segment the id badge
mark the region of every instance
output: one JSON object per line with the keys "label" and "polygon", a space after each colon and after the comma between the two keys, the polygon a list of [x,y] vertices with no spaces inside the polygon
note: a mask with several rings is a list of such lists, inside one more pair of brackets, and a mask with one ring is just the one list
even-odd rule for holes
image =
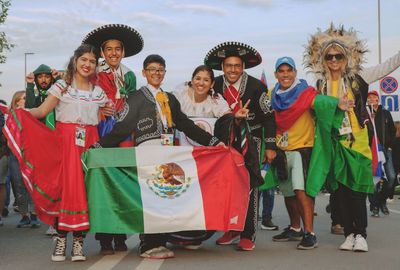
{"label": "id badge", "polygon": [[173,146],[174,144],[174,135],[172,134],[168,134],[164,133],[162,134],[161,135],[161,145],[166,146]]}
{"label": "id badge", "polygon": [[85,142],[86,132],[85,128],[81,127],[76,127],[75,136],[75,144],[78,146],[84,147],[85,146]]}
{"label": "id badge", "polygon": [[342,135],[346,135],[352,133],[352,130],[350,120],[347,112],[346,111],[345,116],[343,119],[341,127],[339,129],[339,134]]}

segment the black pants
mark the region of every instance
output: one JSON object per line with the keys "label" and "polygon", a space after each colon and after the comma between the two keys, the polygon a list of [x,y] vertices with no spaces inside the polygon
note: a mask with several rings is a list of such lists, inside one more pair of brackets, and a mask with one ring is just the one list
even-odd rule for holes
{"label": "black pants", "polygon": [[164,233],[160,233],[158,234],[140,234],[139,237],[141,241],[139,247],[139,254],[141,254],[148,250],[161,246],[165,247],[168,239],[168,234]]}
{"label": "black pants", "polygon": [[342,219],[341,215],[340,206],[337,193],[337,190],[330,193],[329,203],[331,208],[331,216],[332,226],[339,224],[342,225]]}
{"label": "black pants", "polygon": [[123,242],[127,239],[126,234],[118,234],[100,233],[96,233],[95,235],[95,239],[105,243],[111,243],[114,239],[114,243],[117,242]]}
{"label": "black pants", "polygon": [[367,216],[366,199],[367,195],[366,193],[358,192],[354,191],[347,187],[339,183],[339,187],[337,191],[337,199],[338,199],[343,220],[342,225],[344,228],[344,232],[346,237],[352,233],[355,235],[360,234],[365,238],[367,237],[366,229],[367,227]]}
{"label": "black pants", "polygon": [[247,212],[244,229],[241,233],[239,237],[249,239],[255,241],[256,232],[258,219],[258,200],[259,192],[257,188],[253,188],[250,193],[249,203],[248,207]]}

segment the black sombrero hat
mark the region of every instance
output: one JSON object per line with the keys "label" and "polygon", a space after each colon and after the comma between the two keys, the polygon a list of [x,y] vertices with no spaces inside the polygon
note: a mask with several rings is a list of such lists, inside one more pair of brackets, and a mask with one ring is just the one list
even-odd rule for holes
{"label": "black sombrero hat", "polygon": [[143,44],[144,44],[142,36],[133,28],[129,26],[121,24],[108,24],[95,29],[85,36],[82,42],[84,44],[90,44],[94,46],[100,50],[101,46],[105,41],[113,39],[121,41],[124,45],[125,57],[129,57],[138,53],[143,49]]}
{"label": "black sombrero hat", "polygon": [[231,56],[236,56],[241,58],[245,64],[245,69],[254,67],[258,65],[262,62],[262,58],[258,51],[252,47],[246,44],[240,42],[236,42],[230,41],[232,42],[225,42],[220,44],[216,46],[208,52],[204,60],[205,64],[213,69],[218,70],[223,70],[221,65],[224,59]]}

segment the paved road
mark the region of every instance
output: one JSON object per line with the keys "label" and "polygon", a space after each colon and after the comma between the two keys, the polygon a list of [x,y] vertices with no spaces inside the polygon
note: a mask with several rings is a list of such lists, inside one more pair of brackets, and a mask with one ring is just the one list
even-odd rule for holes
{"label": "paved road", "polygon": [[[398,195],[394,202],[388,205],[391,212],[389,216],[383,216],[379,218],[369,218],[368,236],[369,252],[365,253],[359,253],[339,251],[338,246],[344,241],[344,237],[329,234],[330,222],[329,216],[324,210],[328,200],[328,196],[320,195],[317,199],[317,210],[318,215],[315,219],[315,229],[318,239],[319,245],[317,249],[308,251],[296,250],[296,242],[277,243],[272,241],[271,237],[278,232],[259,230],[257,234],[257,245],[255,250],[251,252],[241,252],[235,251],[233,246],[215,246],[215,240],[220,234],[207,241],[199,251],[191,251],[180,249],[174,249],[176,258],[165,260],[143,260],[137,256],[136,249],[138,241],[137,235],[131,235],[128,241],[129,251],[110,256],[102,256],[98,254],[99,247],[92,234],[88,235],[85,244],[85,248],[88,259],[86,262],[73,262],[69,260],[57,263],[49,261],[53,246],[51,238],[45,235],[46,226],[37,229],[23,228],[16,228],[16,224],[19,218],[16,213],[11,212],[9,217],[3,219],[5,224],[0,230],[0,270],[19,269],[28,270],[45,269],[104,270],[108,269],[119,270],[125,269],[174,270],[188,269],[193,270],[215,269],[222,270],[227,269],[231,270],[242,269],[249,270],[256,269],[291,270],[304,269],[308,270],[321,269],[328,270],[333,269],[370,270],[400,270],[400,237],[399,233],[400,225],[400,200]],[[274,213],[274,222],[280,225],[281,229],[289,223],[285,210],[282,196],[277,195]]]}

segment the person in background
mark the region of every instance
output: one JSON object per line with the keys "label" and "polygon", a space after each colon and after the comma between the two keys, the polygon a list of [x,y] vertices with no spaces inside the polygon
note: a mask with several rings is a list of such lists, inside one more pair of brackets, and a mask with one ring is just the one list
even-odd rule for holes
{"label": "person in background", "polygon": [[[377,91],[369,91],[367,101],[370,121],[368,121],[368,127],[371,149],[376,148],[378,144],[382,147],[382,151],[385,157],[385,160],[383,164],[383,174],[380,181],[376,185],[374,193],[368,196],[370,203],[370,208],[373,217],[379,217],[379,210],[381,210],[384,215],[389,215],[389,211],[386,204],[386,201],[396,180],[396,174],[393,166],[392,157],[392,151],[396,133],[396,129],[390,112],[384,109],[379,103],[379,95]],[[376,135],[377,141],[371,139]]]}
{"label": "person in background", "polygon": [[400,184],[400,121],[395,121],[397,122],[394,122],[396,129],[396,135],[393,144],[392,155],[393,153],[393,164],[395,172],[397,178],[397,182],[394,184],[390,194],[389,193],[389,198],[388,200],[390,203],[393,199],[396,186]]}
{"label": "person in background", "polygon": [[[39,107],[43,103],[47,96],[48,91],[53,84],[63,76],[63,73],[51,68],[47,65],[41,64],[31,73],[27,74],[26,79],[26,95],[25,108],[29,109]],[[54,111],[52,111],[42,119],[40,119],[43,123],[51,129],[55,130],[55,116]],[[50,226],[46,231],[46,235],[56,235],[57,231],[52,227],[54,226]]]}
{"label": "person in background", "polygon": [[[33,203],[30,195],[26,187],[23,179],[18,161],[15,155],[12,152],[9,156],[9,161],[10,179],[14,184],[16,188],[16,199],[21,219],[17,224],[17,228],[21,228],[26,227],[36,228],[40,226],[39,220],[35,211],[35,207]],[[21,109],[25,108],[26,100],[26,91],[18,91],[14,93],[10,106],[11,110]]]}
{"label": "person in background", "polygon": [[[3,209],[6,199],[6,179],[8,171],[8,158],[9,150],[7,146],[7,141],[2,131],[0,134],[0,209]],[[5,123],[4,113],[0,110],[0,128],[4,128],[3,127]],[[3,226],[3,222],[1,216],[0,217],[0,227]],[[0,100],[0,104],[6,105],[6,101]]]}

